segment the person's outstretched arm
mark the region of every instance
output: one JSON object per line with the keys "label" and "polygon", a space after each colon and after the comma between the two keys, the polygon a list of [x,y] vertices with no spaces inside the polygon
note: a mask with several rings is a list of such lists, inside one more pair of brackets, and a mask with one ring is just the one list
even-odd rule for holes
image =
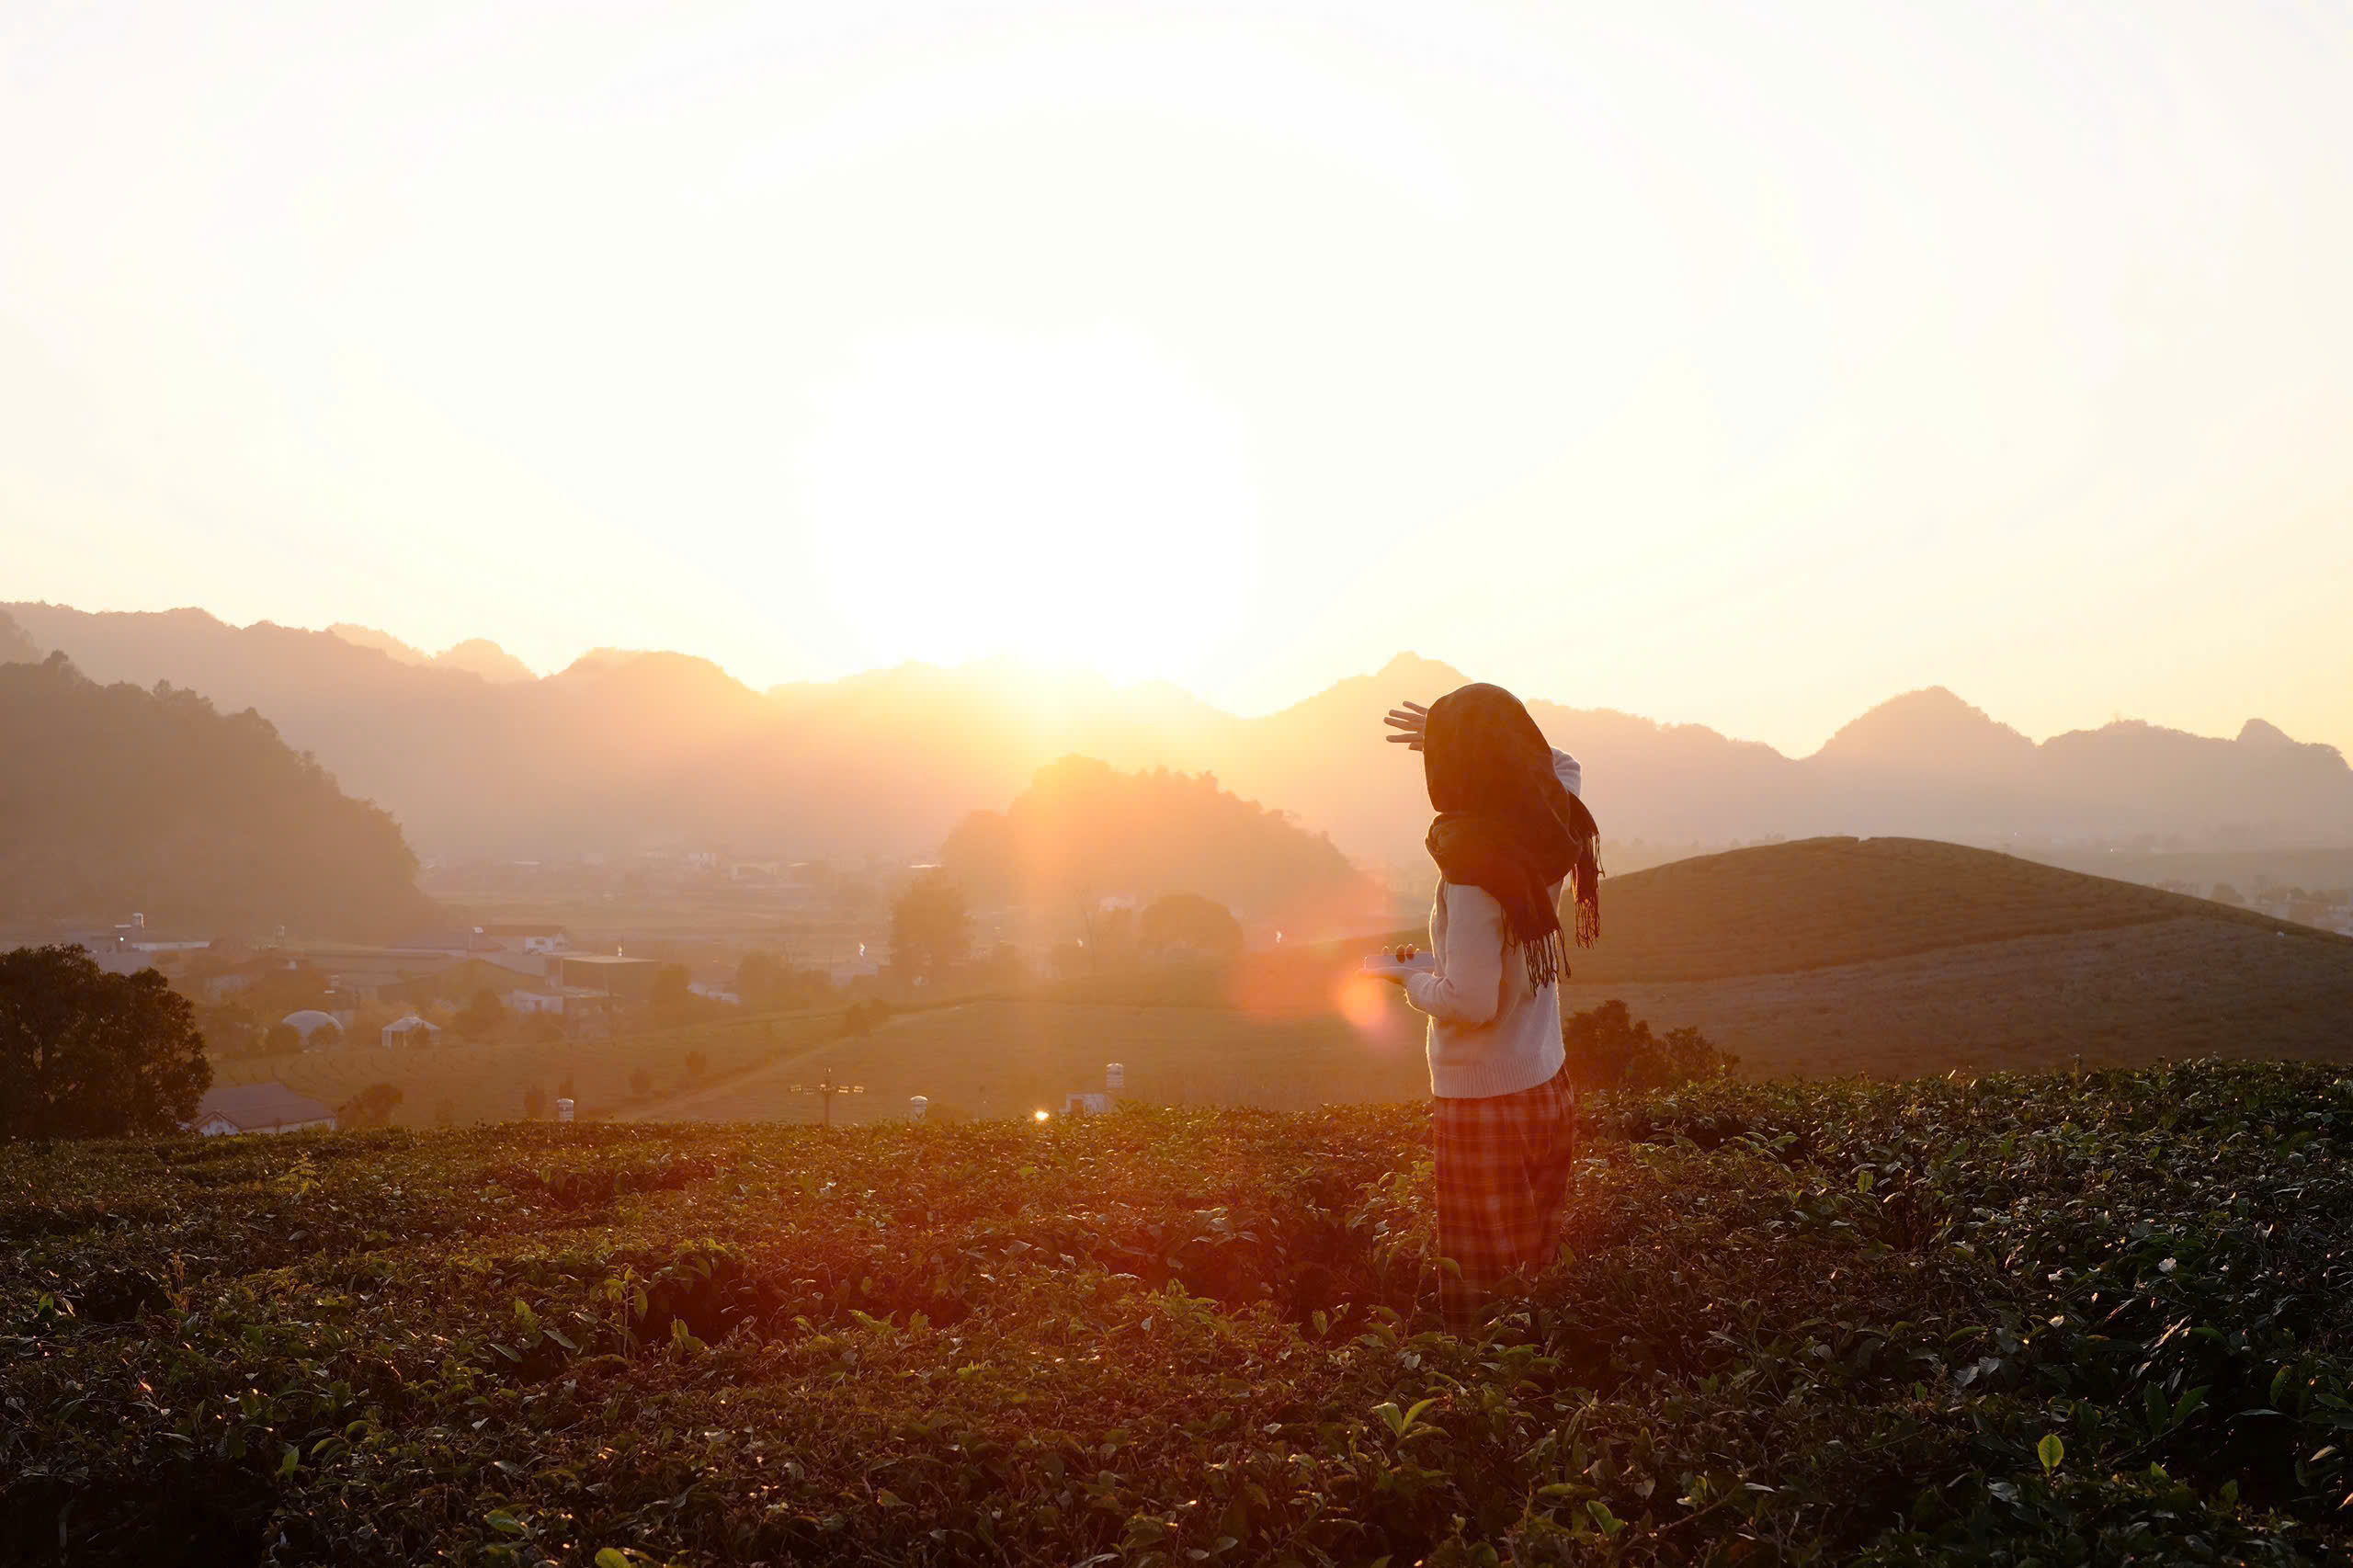
{"label": "person's outstretched arm", "polygon": [[1502,970],[1506,938],[1505,917],[1499,903],[1483,889],[1449,883],[1441,887],[1447,913],[1446,969],[1442,971],[1412,971],[1404,978],[1405,995],[1417,1010],[1449,1022],[1476,1025],[1491,1022],[1500,1010]]}

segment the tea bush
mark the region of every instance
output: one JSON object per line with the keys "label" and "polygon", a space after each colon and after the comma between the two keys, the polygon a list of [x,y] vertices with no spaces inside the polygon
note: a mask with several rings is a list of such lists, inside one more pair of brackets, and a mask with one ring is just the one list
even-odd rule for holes
{"label": "tea bush", "polygon": [[1475,1341],[1438,1329],[1426,1108],[1408,1105],[1291,1113],[1139,1109],[1064,1123],[813,1129],[581,1125],[8,1148],[0,1159],[0,1562],[901,1563],[2284,1562],[2341,1556],[2353,1532],[2344,1449],[2353,1407],[2353,1079],[2330,1067],[2198,1065],[2145,1072],[1869,1085],[1705,1083],[1669,1094],[1591,1100],[1568,1251]]}

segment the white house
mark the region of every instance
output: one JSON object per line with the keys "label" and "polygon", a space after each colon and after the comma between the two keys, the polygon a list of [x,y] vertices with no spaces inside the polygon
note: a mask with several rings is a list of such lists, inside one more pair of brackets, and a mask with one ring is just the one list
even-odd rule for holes
{"label": "white house", "polygon": [[560,992],[545,992],[518,989],[506,994],[504,1000],[506,1006],[519,1016],[540,1014],[561,1015],[564,1009],[564,995]]}
{"label": "white house", "polygon": [[742,1006],[742,997],[738,993],[724,984],[715,982],[691,982],[688,988],[690,994],[729,1006]]}
{"label": "white house", "polygon": [[383,1027],[381,1033],[381,1045],[387,1049],[407,1046],[430,1046],[438,1044],[441,1029],[437,1026],[413,1013]]}
{"label": "white house", "polygon": [[337,1120],[329,1107],[274,1083],[216,1087],[207,1092],[188,1129],[203,1136],[289,1132],[314,1129],[334,1130]]}

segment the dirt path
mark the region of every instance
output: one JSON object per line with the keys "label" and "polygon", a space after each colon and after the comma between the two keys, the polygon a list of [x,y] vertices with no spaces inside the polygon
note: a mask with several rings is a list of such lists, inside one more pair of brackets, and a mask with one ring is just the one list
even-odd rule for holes
{"label": "dirt path", "polygon": [[[779,1079],[803,1077],[810,1063],[819,1063],[845,1045],[860,1042],[860,1037],[849,1036],[827,1041],[720,1080],[664,1096],[617,1114],[608,1119],[630,1122],[705,1119],[698,1113],[743,1096],[746,1091]],[[869,1035],[884,1032],[912,1018],[935,1017],[961,1010],[970,1004],[959,1003],[946,1007],[889,1016],[870,1028]]]}

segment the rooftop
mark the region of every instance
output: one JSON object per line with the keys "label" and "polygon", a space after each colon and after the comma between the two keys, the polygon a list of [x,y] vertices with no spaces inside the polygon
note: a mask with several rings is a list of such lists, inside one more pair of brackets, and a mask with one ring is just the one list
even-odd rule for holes
{"label": "rooftop", "polygon": [[243,1131],[331,1119],[334,1113],[325,1104],[301,1095],[276,1082],[254,1085],[218,1086],[207,1092],[200,1102],[195,1120],[199,1122],[217,1114]]}

